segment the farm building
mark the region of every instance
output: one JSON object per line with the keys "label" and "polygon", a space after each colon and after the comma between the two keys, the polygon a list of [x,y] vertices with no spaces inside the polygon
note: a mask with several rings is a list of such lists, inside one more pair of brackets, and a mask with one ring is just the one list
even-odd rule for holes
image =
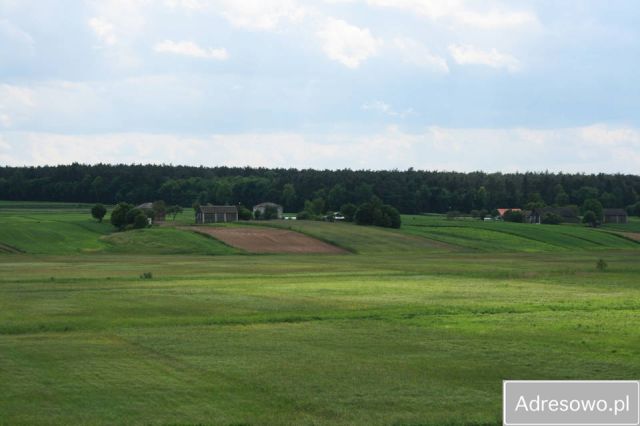
{"label": "farm building", "polygon": [[165,211],[155,211],[152,202],[147,202],[136,206],[136,209],[139,209],[145,211],[154,211],[154,216],[152,221],[153,223],[164,222],[165,220]]}
{"label": "farm building", "polygon": [[497,210],[500,217],[503,217],[506,212],[509,211],[511,211],[518,212],[522,210],[518,208],[498,208]]}
{"label": "farm building", "polygon": [[230,222],[238,221],[238,210],[236,206],[222,206],[206,205],[204,206],[200,206],[196,212],[195,222],[201,224],[207,223]]}
{"label": "farm building", "polygon": [[281,220],[283,217],[283,206],[270,202],[263,202],[253,207],[253,213],[259,212],[260,216],[264,217],[265,212],[270,208],[274,209],[277,213],[276,218]]}
{"label": "farm building", "polygon": [[545,216],[549,214],[554,214],[560,217],[563,223],[579,223],[580,221],[575,208],[569,207],[543,207],[545,208],[536,209],[529,211],[525,214],[525,222],[530,223],[536,224],[540,224]]}
{"label": "farm building", "polygon": [[616,223],[627,224],[627,212],[623,209],[614,209],[608,208],[603,210],[603,223]]}

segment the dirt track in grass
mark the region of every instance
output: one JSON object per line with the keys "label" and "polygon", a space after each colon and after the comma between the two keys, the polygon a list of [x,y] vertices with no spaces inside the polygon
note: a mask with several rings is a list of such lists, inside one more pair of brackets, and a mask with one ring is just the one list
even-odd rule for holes
{"label": "dirt track in grass", "polygon": [[239,248],[250,253],[314,253],[337,254],[347,253],[346,250],[302,234],[288,230],[269,228],[248,227],[244,228],[238,227],[221,228],[201,226],[194,226],[187,229],[212,236],[233,247]]}

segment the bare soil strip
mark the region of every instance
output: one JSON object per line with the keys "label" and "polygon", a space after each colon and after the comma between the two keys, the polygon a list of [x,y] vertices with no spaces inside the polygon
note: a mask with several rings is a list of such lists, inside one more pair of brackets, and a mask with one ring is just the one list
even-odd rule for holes
{"label": "bare soil strip", "polygon": [[618,233],[628,238],[638,241],[640,241],[640,233],[628,232],[620,232]]}
{"label": "bare soil strip", "polygon": [[231,246],[244,250],[250,253],[316,253],[337,254],[348,253],[343,249],[305,235],[293,231],[273,228],[241,227],[219,227],[193,226],[186,229],[212,236]]}

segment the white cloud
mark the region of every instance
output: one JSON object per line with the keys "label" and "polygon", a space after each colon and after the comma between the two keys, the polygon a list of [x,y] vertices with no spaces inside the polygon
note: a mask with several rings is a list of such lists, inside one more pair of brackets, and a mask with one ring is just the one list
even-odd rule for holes
{"label": "white cloud", "polygon": [[4,84],[0,84],[0,126],[7,128],[12,126],[16,120],[21,120],[29,115],[36,105],[34,91],[26,87]]}
{"label": "white cloud", "polygon": [[179,42],[168,40],[156,44],[154,48],[155,51],[161,53],[168,53],[193,57],[197,58],[208,59],[225,60],[229,57],[227,50],[223,48],[203,48],[191,41],[179,41]]}
{"label": "white cloud", "polygon": [[318,31],[317,35],[321,42],[323,50],[330,59],[337,61],[349,68],[355,69],[359,67],[361,63],[377,53],[378,49],[382,42],[372,36],[371,32],[367,29],[360,28],[338,19],[332,18],[328,18],[320,31]]}
{"label": "white cloud", "polygon": [[204,1],[200,0],[166,0],[165,3],[168,7],[173,8],[183,8],[189,10],[197,10],[204,9],[205,5]]}
{"label": "white cloud", "polygon": [[16,25],[9,21],[5,19],[0,19],[0,39],[6,38],[25,47],[30,48],[34,46],[35,42],[32,36],[28,33],[20,28]]}
{"label": "white cloud", "polygon": [[456,63],[463,65],[483,65],[495,68],[504,68],[511,72],[515,72],[521,69],[521,63],[513,56],[499,52],[497,49],[493,48],[489,50],[483,50],[470,45],[450,45],[449,50]]}
{"label": "white cloud", "polygon": [[393,40],[393,45],[399,52],[403,61],[410,64],[437,72],[448,73],[449,69],[446,59],[433,54],[424,46],[415,40],[407,37],[398,37]]}
{"label": "white cloud", "polygon": [[231,0],[225,0],[217,2],[221,8],[221,13],[231,24],[237,27],[253,30],[271,30],[275,29],[283,22],[299,22],[305,17],[305,9],[294,0],[247,0],[243,1]]}
{"label": "white cloud", "polygon": [[511,10],[503,8],[495,8],[488,10],[476,10],[472,7],[473,3],[468,1],[459,0],[367,0],[368,4],[381,7],[392,7],[408,11],[425,17],[432,20],[446,20],[461,26],[469,26],[486,30],[490,30],[510,28],[520,28],[524,26],[537,23],[537,16],[531,12]]}
{"label": "white cloud", "polygon": [[164,3],[171,8],[182,8],[189,11],[209,11],[221,15],[233,26],[249,30],[271,31],[277,29],[286,23],[294,23],[302,21],[309,11],[295,0],[172,0],[168,0]]}
{"label": "white cloud", "polygon": [[371,102],[367,103],[362,106],[363,109],[377,112],[393,117],[404,118],[407,116],[415,113],[411,107],[405,110],[400,112],[393,109],[392,106],[383,101],[376,100]]}
{"label": "white cloud", "polygon": [[34,95],[32,90],[26,87],[4,84],[0,84],[0,105],[6,107],[17,104],[21,106],[32,107],[35,105]]}
{"label": "white cloud", "polygon": [[422,132],[409,133],[392,126],[382,132],[368,135],[336,134],[303,134],[290,132],[221,134],[187,137],[178,135],[138,133],[67,135],[40,133],[4,132],[4,143],[0,145],[0,150],[11,152],[13,160],[9,164],[67,164],[74,161],[86,163],[143,163],[147,162],[213,166],[217,165],[242,166],[385,169],[414,167],[418,169],[472,171],[516,171],[613,172],[636,173],[640,166],[640,129],[597,124],[585,127],[550,129],[507,128],[503,129],[468,129],[431,127]]}
{"label": "white cloud", "polygon": [[117,38],[113,24],[112,24],[104,19],[96,17],[92,17],[94,18],[89,19],[88,23],[98,38],[105,44],[110,46],[115,45],[118,39]]}

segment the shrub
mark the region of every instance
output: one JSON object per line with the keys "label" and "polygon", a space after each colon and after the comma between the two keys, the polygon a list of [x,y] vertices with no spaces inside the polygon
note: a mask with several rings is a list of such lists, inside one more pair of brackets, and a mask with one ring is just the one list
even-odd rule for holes
{"label": "shrub", "polygon": [[603,259],[599,259],[596,264],[596,267],[598,271],[603,272],[607,269],[608,265],[606,261]]}
{"label": "shrub", "polygon": [[597,214],[592,211],[587,211],[584,215],[582,221],[582,223],[586,224],[593,227],[597,227],[599,224],[599,220],[596,215]]}
{"label": "shrub", "polygon": [[582,206],[582,211],[585,216],[588,211],[593,212],[597,220],[601,220],[603,212],[603,207],[599,200],[593,198],[585,200]]}
{"label": "shrub", "polygon": [[135,220],[135,218],[140,214],[147,216],[146,215],[144,211],[140,209],[136,208],[132,208],[126,212],[125,219],[127,224],[134,224]]}
{"label": "shrub", "polygon": [[451,210],[447,212],[446,215],[447,220],[453,220],[458,217],[460,216],[460,212],[456,210]]}
{"label": "shrub", "polygon": [[134,207],[129,204],[122,202],[115,207],[111,213],[110,221],[112,225],[116,227],[121,230],[125,228],[128,223],[127,220],[127,215],[129,211]]}
{"label": "shrub", "polygon": [[550,224],[554,225],[561,224],[563,220],[561,216],[554,213],[547,213],[542,217],[541,222],[544,224]]}
{"label": "shrub", "polygon": [[266,220],[277,219],[278,217],[278,210],[276,207],[272,206],[266,206],[264,210],[264,212],[261,217],[262,220]]}
{"label": "shrub", "polygon": [[311,220],[312,218],[312,214],[307,211],[301,211],[296,215],[296,219],[299,220]]}
{"label": "shrub", "polygon": [[149,224],[148,217],[143,213],[139,211],[139,213],[134,217],[133,228],[138,229],[146,228]]}
{"label": "shrub", "polygon": [[357,210],[357,206],[356,205],[351,203],[348,203],[343,205],[340,209],[340,213],[345,217],[345,221],[352,222],[354,221],[355,214]]}
{"label": "shrub", "polygon": [[630,205],[626,208],[628,215],[633,216],[640,216],[640,202],[636,202],[636,203]]}
{"label": "shrub", "polygon": [[503,220],[509,222],[513,222],[520,223],[524,221],[524,214],[520,211],[507,210],[504,214],[503,216]]}
{"label": "shrub", "polygon": [[102,222],[103,219],[106,214],[107,211],[104,205],[103,205],[99,203],[97,204],[96,204],[92,207],[91,212],[92,217],[98,220],[98,222]]}
{"label": "shrub", "polygon": [[147,215],[153,219],[157,213],[158,216],[159,215],[163,215],[167,213],[167,208],[166,203],[162,200],[157,200],[152,203],[152,211],[151,216]]}
{"label": "shrub", "polygon": [[472,218],[476,218],[477,219],[482,220],[489,215],[489,212],[488,211],[484,209],[479,209],[481,210],[471,210],[470,214]]}
{"label": "shrub", "polygon": [[[381,208],[383,215],[388,218],[389,227],[394,228],[401,228],[401,217],[399,211],[391,205],[383,205]],[[386,219],[385,222],[386,224]]]}
{"label": "shrub", "polygon": [[364,203],[359,206],[355,213],[354,218],[355,223],[361,225],[372,225],[374,219],[373,215],[374,207],[372,203],[368,202],[369,203]]}
{"label": "shrub", "polygon": [[153,277],[153,276],[152,272],[145,272],[139,276],[141,277],[139,278],[144,279],[152,279]]}
{"label": "shrub", "polygon": [[401,218],[397,209],[390,205],[382,204],[381,200],[375,197],[370,202],[364,203],[359,206],[355,213],[355,223],[361,225],[371,225],[385,227],[399,228],[401,225]]}
{"label": "shrub", "polygon": [[252,211],[247,208],[239,204],[238,209],[238,218],[241,220],[251,220],[252,216]]}

